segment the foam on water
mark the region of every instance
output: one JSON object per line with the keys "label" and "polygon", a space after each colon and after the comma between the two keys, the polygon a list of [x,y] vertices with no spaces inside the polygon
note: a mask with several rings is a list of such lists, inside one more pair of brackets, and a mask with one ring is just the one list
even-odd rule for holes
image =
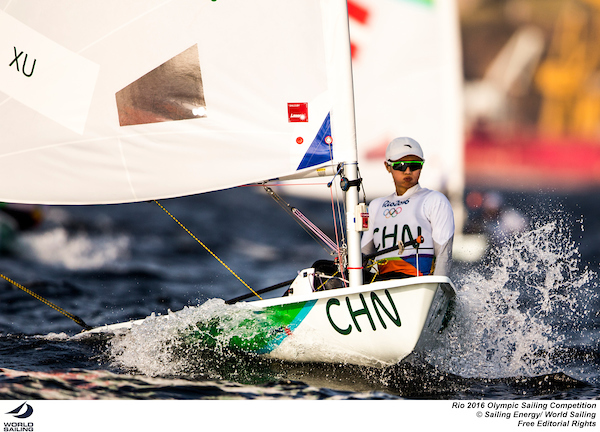
{"label": "foam on water", "polygon": [[[112,360],[118,367],[137,371],[149,376],[203,376],[217,379],[223,377],[219,371],[220,367],[230,361],[238,362],[234,355],[228,351],[229,340],[236,337],[243,338],[248,336],[248,330],[244,323],[249,319],[261,319],[251,309],[243,304],[227,305],[220,299],[212,299],[197,307],[187,307],[177,312],[171,312],[166,316],[153,315],[145,319],[142,323],[112,339],[110,348]],[[205,331],[198,328],[197,324],[215,322],[220,334],[205,335],[212,342],[208,344],[186,337],[191,330],[201,332]]]}
{"label": "foam on water", "polygon": [[534,376],[558,371],[561,357],[565,352],[572,334],[581,334],[594,318],[597,295],[597,275],[587,268],[581,269],[578,249],[570,237],[569,229],[557,221],[537,225],[532,229],[506,240],[494,248],[487,261],[455,279],[458,293],[453,318],[435,348],[429,347],[423,354],[427,361],[442,367],[446,371],[466,377],[496,378],[501,377]]}
{"label": "foam on water", "polygon": [[46,231],[24,234],[19,240],[21,245],[20,254],[30,259],[33,258],[38,262],[49,265],[57,266],[71,270],[87,270],[98,269],[117,262],[128,255],[130,244],[129,237],[122,235],[101,235],[95,236],[85,233],[71,234],[63,227],[57,227]]}
{"label": "foam on water", "polygon": [[[593,327],[598,303],[597,275],[587,268],[581,269],[580,255],[568,228],[553,220],[517,235],[495,247],[487,261],[461,275],[453,277],[458,291],[453,317],[442,334],[418,355],[429,363],[446,372],[464,377],[495,378],[543,375],[561,371],[561,359],[566,355],[574,335],[580,337]],[[176,313],[169,312],[168,318],[153,316],[111,342],[111,357],[119,368],[135,370],[149,376],[203,376],[213,379],[224,378],[223,367],[228,367],[228,373],[238,374],[239,354],[228,350],[230,338],[248,336],[248,329],[245,320],[259,318],[243,303],[228,306],[220,299],[212,299],[198,307],[186,308]],[[196,329],[199,322],[207,323],[217,319],[221,331],[208,346],[180,337],[191,327]]]}

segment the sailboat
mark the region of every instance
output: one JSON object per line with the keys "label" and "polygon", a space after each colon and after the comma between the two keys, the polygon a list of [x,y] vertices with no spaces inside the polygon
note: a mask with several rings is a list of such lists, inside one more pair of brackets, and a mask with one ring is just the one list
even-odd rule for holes
{"label": "sailboat", "polygon": [[[435,333],[442,325],[455,290],[451,280],[443,276],[426,276],[368,283],[363,277],[364,263],[360,248],[361,231],[366,229],[365,205],[359,201],[360,180],[357,153],[348,12],[345,0],[144,0],[96,2],[89,0],[43,2],[14,0],[0,10],[0,51],[12,56],[0,69],[0,157],[2,161],[0,202],[54,205],[93,205],[128,203],[179,197],[241,186],[315,177],[342,180],[345,206],[345,243],[338,248],[339,275],[325,274],[316,266],[301,270],[284,297],[242,302],[253,313],[243,325],[248,333],[231,339],[236,348],[280,359],[294,361],[344,362],[362,365],[383,366],[397,363],[411,353],[426,334]],[[99,327],[88,332],[109,332],[136,326],[142,320]],[[190,339],[206,333],[204,327],[208,323],[189,330]],[[321,289],[323,280],[333,282],[332,289]],[[398,247],[419,247],[413,242]]]}

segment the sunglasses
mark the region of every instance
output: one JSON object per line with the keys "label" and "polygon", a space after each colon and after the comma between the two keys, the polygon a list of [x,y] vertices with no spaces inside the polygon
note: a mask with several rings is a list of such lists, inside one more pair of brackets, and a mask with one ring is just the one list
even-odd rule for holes
{"label": "sunglasses", "polygon": [[398,161],[394,162],[388,162],[388,165],[392,167],[392,169],[403,172],[409,167],[411,171],[415,171],[421,169],[423,165],[424,161],[406,161],[404,162]]}

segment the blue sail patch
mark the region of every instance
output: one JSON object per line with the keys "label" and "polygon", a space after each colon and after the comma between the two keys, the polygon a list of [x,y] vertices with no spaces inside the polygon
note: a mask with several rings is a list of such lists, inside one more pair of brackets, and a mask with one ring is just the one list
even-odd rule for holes
{"label": "blue sail patch", "polygon": [[321,164],[328,161],[332,160],[332,156],[331,147],[326,140],[330,140],[331,134],[330,114],[328,113],[322,125],[312,143],[303,158],[297,169],[298,170]]}

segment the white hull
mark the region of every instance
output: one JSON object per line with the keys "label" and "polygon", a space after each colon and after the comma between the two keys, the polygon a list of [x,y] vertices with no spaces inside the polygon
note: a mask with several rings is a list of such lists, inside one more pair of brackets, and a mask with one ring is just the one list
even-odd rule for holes
{"label": "white hull", "polygon": [[[289,336],[267,355],[271,357],[290,361],[347,363],[378,367],[396,364],[412,352],[424,332],[435,333],[440,329],[450,300],[456,293],[450,280],[444,277],[426,276],[425,277],[377,282],[359,287],[332,290],[301,297],[292,296],[290,300],[317,300],[310,311]],[[258,306],[263,307],[285,304],[286,298],[253,302]]]}
{"label": "white hull", "polygon": [[[416,278],[390,280],[349,288],[342,288],[301,295],[294,295],[245,303],[246,307],[256,312],[256,323],[245,327],[245,349],[277,359],[298,362],[321,362],[344,363],[380,367],[396,364],[410,354],[424,334],[433,334],[441,328],[450,300],[455,296],[455,290],[449,278],[440,276],[424,276]],[[86,333],[109,332],[141,324],[143,320],[96,328]],[[239,329],[235,331],[239,337]]]}

